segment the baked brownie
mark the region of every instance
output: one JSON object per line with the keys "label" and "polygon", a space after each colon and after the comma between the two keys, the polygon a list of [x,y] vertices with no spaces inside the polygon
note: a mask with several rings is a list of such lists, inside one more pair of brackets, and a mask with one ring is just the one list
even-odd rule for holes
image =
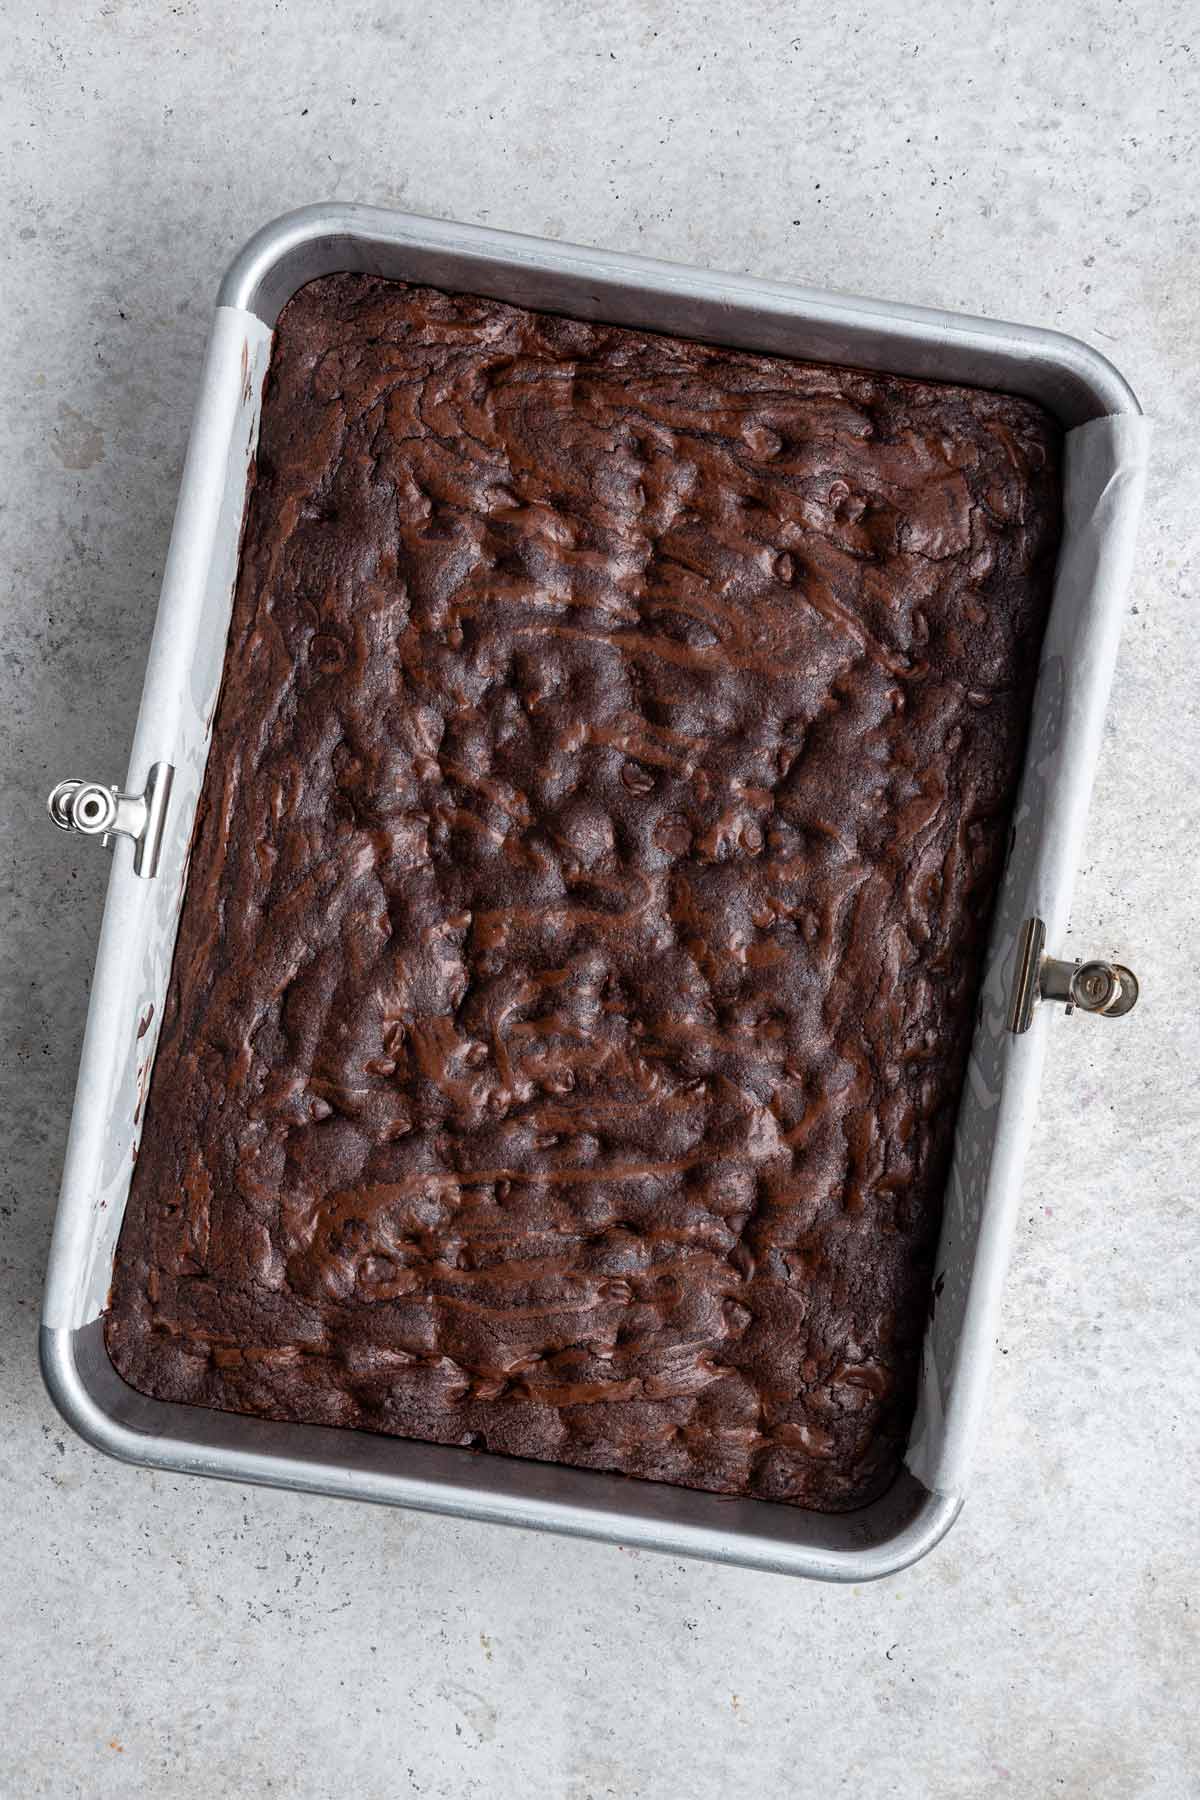
{"label": "baked brownie", "polygon": [[140,1157],[118,1252],[107,1343],[124,1378],[161,1399],[459,1445],[839,1511],[871,1500],[893,1478],[909,1425],[952,1135],[1053,574],[1060,519],[1059,430],[1036,406],[1016,398],[730,351],[365,277],[335,275],[304,287],[277,325],[226,665]]}

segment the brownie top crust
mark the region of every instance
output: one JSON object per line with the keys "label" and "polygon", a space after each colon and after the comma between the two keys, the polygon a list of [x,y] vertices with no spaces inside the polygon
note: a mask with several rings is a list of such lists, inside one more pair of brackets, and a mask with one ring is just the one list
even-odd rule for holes
{"label": "brownie top crust", "polygon": [[118,1370],[162,1399],[435,1441],[838,1511],[868,1502],[893,1479],[909,1427],[952,1136],[1053,576],[1060,520],[1059,428],[1034,404],[1006,396],[731,351],[348,274],[311,282],[282,312],[270,363],[226,664],[139,1158],[118,1252],[106,1337]]}

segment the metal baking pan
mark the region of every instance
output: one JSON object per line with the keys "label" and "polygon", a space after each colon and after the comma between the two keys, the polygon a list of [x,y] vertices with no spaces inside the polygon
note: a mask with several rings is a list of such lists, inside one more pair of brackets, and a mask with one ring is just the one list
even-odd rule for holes
{"label": "metal baking pan", "polygon": [[[1143,482],[1147,432],[1136,400],[1118,371],[1085,344],[1058,334],[670,264],[336,202],[295,212],[262,229],[239,254],[222,283],[201,383],[125,791],[68,781],[54,795],[55,823],[114,838],[114,853],[45,1291],[40,1353],[47,1387],[66,1420],[95,1447],[135,1463],[581,1535],[824,1579],[860,1581],[898,1570],[931,1549],[958,1515],[977,1430],[1050,1007],[1036,1004],[1043,948],[1063,933],[1103,718]],[[902,1473],[883,1499],[843,1516],[360,1433],[284,1424],[155,1402],[122,1383],[105,1354],[102,1320],[173,952],[191,833],[224,658],[247,485],[274,322],[290,295],[313,277],[344,270],[375,272],[540,308],[755,350],[1018,392],[1042,402],[1068,428],[1064,539],[1023,781],[989,957],[946,1204],[933,1315],[924,1346],[920,1401]]]}

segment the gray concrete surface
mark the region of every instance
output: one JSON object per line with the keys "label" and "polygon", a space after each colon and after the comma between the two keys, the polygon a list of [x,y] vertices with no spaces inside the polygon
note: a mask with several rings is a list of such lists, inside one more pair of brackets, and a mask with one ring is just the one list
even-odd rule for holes
{"label": "gray concrete surface", "polygon": [[[7,587],[2,655],[5,1140],[0,1189],[0,1794],[6,1797],[453,1796],[722,1800],[734,1794],[1166,1800],[1199,1793],[1195,1160],[1197,1155],[1197,509],[1200,31],[1188,0],[787,6],[627,0],[454,5],[8,0],[3,88],[0,551]],[[1115,358],[1159,424],[1146,524],[1074,919],[1073,947],[1127,952],[1144,979],[1144,1005],[1122,1027],[1077,1020],[1056,1025],[975,1490],[950,1540],[924,1564],[884,1586],[842,1591],[490,1529],[166,1478],[103,1463],[62,1429],[38,1386],[35,1321],[105,875],[105,856],[48,828],[42,794],[63,773],[122,773],[217,273],[252,227],[290,206],[334,195],[1061,326]]]}

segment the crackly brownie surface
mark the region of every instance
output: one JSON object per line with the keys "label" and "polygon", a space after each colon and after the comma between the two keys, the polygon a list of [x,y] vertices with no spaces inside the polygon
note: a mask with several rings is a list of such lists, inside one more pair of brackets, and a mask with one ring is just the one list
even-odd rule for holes
{"label": "crackly brownie surface", "polygon": [[306,286],[281,315],[270,370],[226,668],[140,1156],[117,1259],[107,1342],[125,1379],[155,1396],[280,1419],[353,1427],[835,1510],[866,1502],[894,1475],[909,1423],[951,1138],[1053,572],[1060,512],[1057,427],[1022,400],[721,350],[366,277],[337,275]]}

